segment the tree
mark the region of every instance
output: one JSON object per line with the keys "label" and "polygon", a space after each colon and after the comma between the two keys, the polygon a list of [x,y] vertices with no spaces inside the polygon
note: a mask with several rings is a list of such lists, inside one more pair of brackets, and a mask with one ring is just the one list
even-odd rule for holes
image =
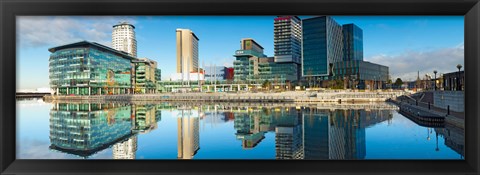
{"label": "tree", "polygon": [[399,87],[404,84],[403,83],[403,82],[401,78],[397,78],[395,82],[395,85]]}
{"label": "tree", "polygon": [[262,83],[262,87],[264,88],[268,88],[268,90],[271,84],[267,79]]}

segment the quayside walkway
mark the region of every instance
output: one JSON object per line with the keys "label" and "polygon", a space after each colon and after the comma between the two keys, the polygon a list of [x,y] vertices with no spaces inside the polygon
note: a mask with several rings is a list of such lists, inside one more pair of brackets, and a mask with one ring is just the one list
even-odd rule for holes
{"label": "quayside walkway", "polygon": [[45,96],[44,99],[48,101],[129,101],[185,101],[208,102],[382,102],[388,99],[395,98],[406,94],[406,92],[399,91],[387,92],[341,92],[343,91],[335,92],[295,92],[268,93],[259,92],[259,93],[246,92],[242,93],[172,93],[150,94],[137,94],[115,95],[104,95],[82,96]]}
{"label": "quayside walkway", "polygon": [[433,104],[426,103],[416,100],[411,97],[407,96],[400,96],[399,98],[387,100],[390,102],[392,102],[399,107],[399,113],[400,113],[418,124],[429,127],[442,127],[446,125],[444,124],[449,124],[460,128],[464,128],[464,118],[463,114],[438,108],[433,106]]}

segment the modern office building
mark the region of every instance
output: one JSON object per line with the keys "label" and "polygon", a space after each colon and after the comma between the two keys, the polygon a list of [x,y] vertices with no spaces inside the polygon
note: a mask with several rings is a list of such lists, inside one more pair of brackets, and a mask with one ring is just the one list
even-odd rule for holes
{"label": "modern office building", "polygon": [[384,88],[389,76],[389,67],[369,62],[360,60],[352,60],[348,61],[337,62],[333,64],[333,70],[332,79],[337,80],[344,80],[344,88],[355,89],[369,89],[371,90]]}
{"label": "modern office building", "polygon": [[176,29],[176,37],[177,59],[177,73],[181,73],[188,74],[192,72],[198,71],[199,65],[199,57],[198,52],[199,46],[198,41],[199,43],[199,39],[191,30],[187,29]]}
{"label": "modern office building", "polygon": [[155,68],[155,78],[156,82],[161,81],[161,69],[157,68],[156,70]]}
{"label": "modern office building", "polygon": [[227,67],[223,66],[205,66],[205,80],[208,81],[221,81],[226,80],[227,71]]}
{"label": "modern office building", "polygon": [[140,59],[132,60],[133,68],[134,66],[132,77],[132,85],[134,89],[134,93],[138,93],[142,94],[149,93],[155,93],[157,77],[156,74],[157,70],[157,62],[149,59],[147,58],[138,58]]}
{"label": "modern office building", "polygon": [[274,19],[274,55],[276,63],[285,62],[293,62],[299,64],[301,63],[301,50],[302,32],[302,28],[301,19],[296,16],[279,16]]}
{"label": "modern office building", "polygon": [[253,84],[260,84],[266,81],[272,82],[275,85],[284,85],[286,81],[293,81],[297,80],[297,67],[296,63],[276,63],[274,57],[267,57],[263,52],[263,48],[256,42],[252,38],[241,39],[241,49],[236,51],[234,65],[234,80],[237,82],[241,82]]}
{"label": "modern office building", "polygon": [[157,62],[146,58],[136,58],[124,52],[93,42],[83,41],[55,47],[48,49],[51,53],[49,60],[49,68],[50,88],[58,95],[110,95],[121,94],[144,93],[155,93],[156,89],[156,82],[161,80],[161,71],[157,67]]}
{"label": "modern office building", "polygon": [[127,22],[120,22],[120,23],[113,26],[112,39],[112,46],[114,49],[128,53],[130,56],[137,57],[137,44],[135,32],[135,27],[131,24]]}
{"label": "modern office building", "polygon": [[247,81],[247,77],[250,75],[258,74],[258,63],[257,59],[262,57],[266,57],[266,56],[263,52],[263,47],[253,40],[254,39],[248,38],[244,38],[246,39],[241,39],[240,44],[240,50],[237,50],[235,53],[236,60],[234,62],[234,81],[239,82],[245,82]]}
{"label": "modern office building", "polygon": [[318,79],[320,87],[327,87],[332,86],[340,80],[344,81],[344,88],[373,89],[385,88],[385,84],[388,79],[389,74],[388,67],[381,65],[363,61],[363,30],[354,24],[345,24],[341,27],[331,16],[321,16],[319,17],[309,18],[302,21],[303,38],[302,47],[302,76],[306,78],[313,77],[316,83]]}
{"label": "modern office building", "polygon": [[283,72],[289,74],[286,78],[286,80],[295,82],[300,79],[301,71],[301,52],[302,32],[302,28],[301,19],[296,16],[279,16],[274,19],[274,61]]}
{"label": "modern office building", "polygon": [[290,82],[299,80],[298,79],[299,71],[300,66],[298,64],[294,63],[280,63],[274,62],[274,58],[272,57],[269,57],[265,58],[259,58],[258,69],[259,74],[258,78],[256,77],[252,77],[253,79],[257,79],[261,82],[267,80],[274,83],[275,84],[285,84],[287,80],[288,81]]}
{"label": "modern office building", "polygon": [[338,62],[343,60],[343,38],[342,27],[333,19],[329,16],[322,16],[318,17],[315,17],[302,20],[302,31],[303,35],[302,50],[302,77],[311,77],[320,78],[321,80],[325,80],[332,75],[333,63]]}
{"label": "modern office building", "polygon": [[135,58],[125,53],[94,42],[83,41],[55,47],[48,49],[51,53],[49,60],[49,68],[50,88],[58,95],[96,95],[119,94],[126,94],[132,92],[132,62]]}
{"label": "modern office building", "polygon": [[363,31],[356,25],[352,23],[353,24],[345,24],[342,26],[343,36],[343,47],[344,51],[343,55],[344,55],[343,61],[361,60],[362,62],[363,58]]}

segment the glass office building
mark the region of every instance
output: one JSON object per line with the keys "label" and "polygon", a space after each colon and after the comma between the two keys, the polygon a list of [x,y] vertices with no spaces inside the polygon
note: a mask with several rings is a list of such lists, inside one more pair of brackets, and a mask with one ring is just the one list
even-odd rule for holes
{"label": "glass office building", "polygon": [[234,81],[242,83],[247,83],[260,84],[266,81],[272,82],[273,85],[284,85],[286,81],[296,81],[298,78],[298,64],[293,62],[275,62],[275,57],[267,57],[263,52],[263,47],[262,47],[252,39],[248,38],[249,39],[242,39],[241,44],[241,50],[237,50],[235,55],[236,59],[234,62]]}
{"label": "glass office building", "polygon": [[49,60],[49,69],[50,87],[55,91],[57,95],[94,95],[117,94],[125,94],[130,92],[132,79],[132,68],[131,61],[137,58],[130,56],[125,52],[121,52],[94,42],[83,41],[75,43],[60,46],[48,49],[51,53]]}
{"label": "glass office building", "polygon": [[[354,24],[345,24],[341,26],[329,16],[321,16],[319,17],[309,18],[302,21],[303,38],[302,47],[302,76],[318,78],[321,80],[344,80],[348,86],[344,88],[375,89],[383,88],[389,74],[388,67],[381,65],[363,61],[363,30]],[[327,83],[322,83],[323,87]]]}
{"label": "glass office building", "polygon": [[332,74],[332,64],[343,60],[343,35],[341,26],[329,16],[321,16],[319,17],[310,18],[302,20],[302,31],[303,35],[302,50],[302,76],[309,76],[325,78]]}
{"label": "glass office building", "polygon": [[135,93],[145,94],[146,93],[155,93],[156,87],[156,82],[158,77],[156,76],[157,70],[157,62],[146,58],[141,58],[136,60],[132,60],[133,65],[135,69],[133,75],[132,73],[133,79],[136,81],[132,81],[133,88]]}
{"label": "glass office building", "polygon": [[371,89],[376,89],[383,88],[385,84],[388,79],[389,71],[389,67],[365,61],[357,60],[352,60],[350,61],[346,61],[338,62],[334,63],[333,70],[333,79],[346,80],[348,84],[346,88]]}
{"label": "glass office building", "polygon": [[249,75],[253,75],[259,72],[254,70],[259,67],[258,66],[258,61],[254,61],[257,59],[261,57],[266,57],[266,56],[263,52],[263,47],[250,38],[245,38],[240,41],[240,50],[237,50],[235,53],[236,60],[234,62],[234,81],[239,82],[246,82]]}
{"label": "glass office building", "polygon": [[345,61],[358,60],[363,60],[363,31],[359,27],[354,24],[346,24],[342,26],[343,36],[343,41],[344,47],[343,45],[344,52],[344,56],[343,60]]}
{"label": "glass office building", "polygon": [[294,62],[300,65],[301,59],[301,40],[302,36],[301,19],[296,16],[280,16],[274,19],[274,50],[275,62]]}
{"label": "glass office building", "polygon": [[293,72],[288,72],[289,75],[286,75],[286,80],[292,81],[296,81],[300,79],[301,71],[300,73],[301,55],[302,27],[302,23],[300,18],[296,16],[279,16],[274,19],[274,62],[284,64],[280,67],[288,67],[289,71],[295,71]]}

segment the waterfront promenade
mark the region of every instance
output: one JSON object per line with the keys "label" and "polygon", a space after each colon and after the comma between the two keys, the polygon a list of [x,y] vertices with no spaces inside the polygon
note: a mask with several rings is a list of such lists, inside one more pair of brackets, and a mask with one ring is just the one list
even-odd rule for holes
{"label": "waterfront promenade", "polygon": [[259,92],[255,93],[251,92],[235,93],[229,93],[225,92],[217,93],[172,93],[150,94],[136,94],[114,95],[73,96],[46,96],[43,98],[47,101],[173,101],[206,102],[352,102],[383,102],[388,99],[392,99],[408,93],[401,91],[381,92],[383,91],[367,92],[357,92],[339,91],[319,92],[297,91],[291,91],[289,92],[283,92],[273,93]]}
{"label": "waterfront promenade", "polygon": [[425,126],[438,127],[446,125],[452,125],[459,128],[464,128],[464,123],[465,119],[464,113],[452,111],[447,110],[436,107],[432,104],[425,103],[417,100],[409,96],[401,96],[397,98],[388,101],[395,103],[399,108],[399,112],[412,120],[418,124]]}

